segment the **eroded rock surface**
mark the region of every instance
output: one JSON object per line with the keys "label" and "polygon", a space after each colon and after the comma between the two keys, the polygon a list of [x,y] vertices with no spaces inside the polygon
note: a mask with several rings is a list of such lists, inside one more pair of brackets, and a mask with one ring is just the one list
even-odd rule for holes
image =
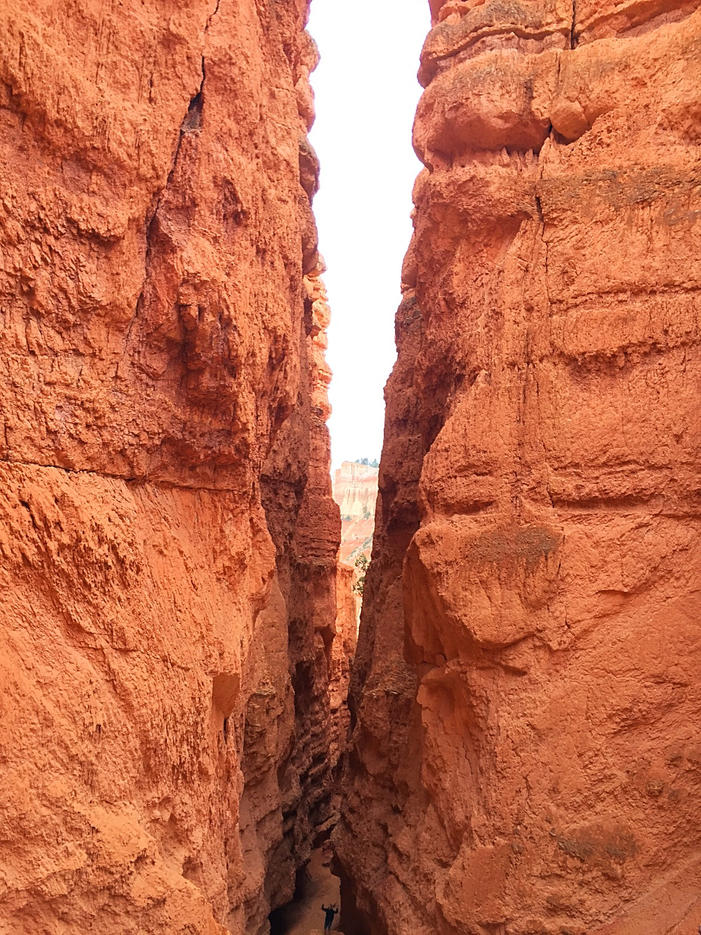
{"label": "eroded rock surface", "polygon": [[352,693],[355,732],[345,774],[346,802],[336,844],[344,873],[345,923],[371,935],[677,935],[694,930],[701,916],[701,749],[698,736],[701,597],[699,593],[699,172],[701,14],[696,4],[663,0],[612,3],[436,1],[420,74],[426,86],[415,123],[415,146],[426,166],[415,185],[415,233],[403,270],[404,299],[397,316],[398,361],[390,380],[373,561],[368,575]]}
{"label": "eroded rock surface", "polygon": [[305,135],[314,114],[308,76],[317,54],[304,29],[307,0],[207,0],[106,3],[50,0],[30,4],[5,2],[0,30],[1,292],[0,504],[1,730],[0,757],[0,933],[247,933],[267,931],[267,912],[292,897],[296,873],[331,808],[329,668],[334,662],[335,566],[341,522],[329,492],[324,316],[311,198],[317,186],[317,161]]}

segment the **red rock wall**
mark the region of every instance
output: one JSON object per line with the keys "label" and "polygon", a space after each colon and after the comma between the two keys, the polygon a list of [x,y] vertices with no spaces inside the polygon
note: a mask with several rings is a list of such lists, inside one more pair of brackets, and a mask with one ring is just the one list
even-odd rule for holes
{"label": "red rock wall", "polygon": [[307,0],[234,0],[105,4],[90,0],[25,3],[5,2],[0,26],[1,298],[0,364],[5,390],[0,397],[0,699],[0,933],[264,933],[269,908],[291,898],[298,869],[330,807],[329,768],[318,761],[330,742],[329,675],[334,641],[335,561],[341,523],[330,495],[323,353],[326,308],[319,305],[319,259],[310,202],[316,186],[316,159],[305,138],[313,113],[308,78],[316,53],[304,31]]}
{"label": "red rock wall", "polygon": [[390,381],[373,560],[369,573],[352,692],[355,732],[345,774],[345,806],[336,842],[344,876],[346,930],[383,935],[683,935],[700,921],[701,822],[699,516],[699,170],[701,13],[694,3],[449,2],[433,2],[434,25],[421,58],[425,90],[415,125],[415,145],[426,167],[415,185],[415,234],[404,266],[404,299],[397,316],[398,361]]}
{"label": "red rock wall", "polygon": [[360,606],[360,595],[352,589],[356,579],[354,568],[339,562],[337,569],[336,606],[336,636],[332,649],[330,688],[330,698],[332,733],[332,740],[329,751],[329,763],[332,770],[334,797],[332,815],[332,824],[334,829],[340,813],[341,801],[340,773],[343,753],[346,749],[350,731],[350,714],[347,702],[353,661],[357,645],[358,622]]}

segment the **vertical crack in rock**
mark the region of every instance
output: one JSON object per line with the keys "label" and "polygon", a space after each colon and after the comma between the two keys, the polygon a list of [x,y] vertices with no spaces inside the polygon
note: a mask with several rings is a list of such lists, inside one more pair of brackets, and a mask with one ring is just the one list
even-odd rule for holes
{"label": "vertical crack in rock", "polygon": [[200,129],[204,102],[204,87],[206,78],[205,59],[204,54],[201,59],[201,80],[198,90],[190,100],[186,113],[181,122],[177,141],[170,167],[165,184],[155,197],[155,203],[146,223],[144,268],[143,285],[137,300],[134,314],[125,333],[125,345],[129,340],[132,329],[143,307],[145,291],[150,277],[155,226],[158,221],[158,214],[161,207],[171,185],[177,168],[184,136]]}
{"label": "vertical crack in rock", "polygon": [[[545,234],[546,223],[543,211],[539,187],[542,183],[544,168],[541,161],[540,168],[539,178],[535,185],[534,199],[536,205],[540,228],[540,238],[543,245],[544,254],[543,269],[543,278],[548,309],[551,308],[549,269],[549,246]],[[551,141],[553,137],[553,129],[551,124],[548,133],[548,137]]]}
{"label": "vertical crack in rock", "polygon": [[[185,134],[195,132],[200,129],[204,102],[204,89],[206,78],[206,64],[204,49],[201,58],[201,79],[197,92],[191,97],[186,113],[181,122],[178,137],[165,184],[155,197],[155,203],[146,222],[144,271],[143,284],[136,303],[134,314],[125,333],[125,344],[129,341],[134,324],[137,320],[143,307],[145,293],[150,275],[152,257],[154,226],[157,222],[159,212],[175,174]],[[208,17],[202,33],[205,40],[214,19],[219,11],[221,0],[217,0],[215,7]]]}
{"label": "vertical crack in rock", "polygon": [[570,32],[570,49],[575,49],[577,44],[576,24],[577,12],[577,0],[572,0],[572,16]]}
{"label": "vertical crack in rock", "polygon": [[217,0],[215,7],[211,14],[208,16],[207,23],[205,29],[205,34],[209,29],[213,20],[219,11],[220,5],[221,0]]}

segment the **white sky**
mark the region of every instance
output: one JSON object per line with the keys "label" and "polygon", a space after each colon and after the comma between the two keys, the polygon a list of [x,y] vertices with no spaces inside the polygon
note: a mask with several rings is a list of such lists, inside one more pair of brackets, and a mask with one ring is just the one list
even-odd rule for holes
{"label": "white sky", "polygon": [[384,416],[383,388],[395,358],[394,315],[399,302],[401,264],[411,236],[411,190],[420,166],[411,148],[411,127],[421,89],[416,79],[419,53],[430,24],[428,0],[354,0],[349,5],[338,0],[313,0],[308,29],[320,48],[321,63],[312,77],[316,98],[316,121],[310,136],[321,162],[321,188],[313,203],[320,235],[320,250],[328,265],[325,277],[331,308],[328,361],[334,373],[329,395],[333,411],[330,421],[333,465],[363,457],[380,458]]}

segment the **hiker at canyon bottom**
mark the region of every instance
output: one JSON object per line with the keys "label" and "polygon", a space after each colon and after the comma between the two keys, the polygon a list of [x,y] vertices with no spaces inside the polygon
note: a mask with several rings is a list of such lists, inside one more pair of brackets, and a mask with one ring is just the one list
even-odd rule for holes
{"label": "hiker at canyon bottom", "polygon": [[335,904],[328,907],[322,904],[321,908],[325,913],[324,932],[329,932],[331,930],[335,916],[339,911]]}

